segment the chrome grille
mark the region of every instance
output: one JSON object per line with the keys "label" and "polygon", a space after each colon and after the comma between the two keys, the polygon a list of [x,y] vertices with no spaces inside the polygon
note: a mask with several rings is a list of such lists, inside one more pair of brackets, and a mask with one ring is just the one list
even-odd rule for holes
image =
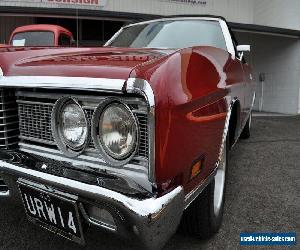
{"label": "chrome grille", "polygon": [[148,122],[147,115],[141,114],[136,114],[138,120],[140,132],[140,144],[139,146],[138,155],[146,157],[148,157]]}
{"label": "chrome grille", "polygon": [[8,188],[4,181],[2,177],[0,175],[0,195],[4,193],[4,194],[8,192]]}
{"label": "chrome grille", "polygon": [[[32,141],[45,144],[52,145],[56,144],[52,135],[51,124],[51,115],[52,109],[56,100],[48,100],[44,98],[40,100],[36,99],[30,101],[20,95],[18,101],[17,99],[19,109],[20,131],[20,138],[27,141]],[[136,113],[136,114],[140,128],[140,146],[138,152],[136,156],[139,157],[148,158],[148,144],[147,121],[147,114],[143,113],[143,114]],[[85,111],[90,125],[93,115],[94,109],[88,105],[85,107]],[[95,149],[93,141],[92,140],[88,148],[89,149]]]}
{"label": "chrome grille", "polygon": [[[90,109],[85,110],[86,112],[87,118],[89,123],[91,124],[91,122],[94,110]],[[89,148],[94,149],[95,147],[93,142],[92,139],[89,145]]]}
{"label": "chrome grille", "polygon": [[23,103],[19,103],[19,118],[20,122],[19,124],[20,130],[20,134],[21,138],[26,139],[34,139],[47,142],[54,142],[54,140],[51,131],[51,113],[53,105],[40,104],[36,103],[37,104],[32,104],[21,102]]}
{"label": "chrome grille", "polygon": [[0,148],[4,148],[6,149],[15,147],[18,143],[18,137],[19,133],[18,126],[18,112],[16,100],[14,93],[15,92],[8,89],[0,89]]}

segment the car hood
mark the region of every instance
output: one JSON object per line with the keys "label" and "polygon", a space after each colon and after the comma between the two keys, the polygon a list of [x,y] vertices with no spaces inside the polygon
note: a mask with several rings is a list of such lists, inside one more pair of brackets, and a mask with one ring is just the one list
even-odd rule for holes
{"label": "car hood", "polygon": [[20,49],[16,48],[4,48],[0,49],[0,67],[2,68],[4,76],[55,76],[78,77],[108,78],[113,79],[122,79],[127,80],[132,69],[138,65],[151,60],[160,58],[173,52],[169,50],[157,49],[144,49],[122,48],[104,47],[102,48],[24,48]]}

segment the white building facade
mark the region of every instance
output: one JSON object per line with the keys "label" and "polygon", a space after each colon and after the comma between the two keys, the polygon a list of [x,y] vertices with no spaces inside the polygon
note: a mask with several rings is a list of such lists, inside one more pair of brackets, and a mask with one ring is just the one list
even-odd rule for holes
{"label": "white building facade", "polygon": [[75,32],[78,39],[88,44],[92,41],[105,42],[117,30],[126,23],[144,19],[156,18],[160,16],[190,14],[199,15],[203,14],[218,15],[225,17],[235,33],[240,44],[251,44],[252,50],[248,60],[253,66],[256,79],[258,82],[255,109],[270,112],[292,114],[300,114],[300,0],[175,0],[12,0],[0,0],[0,44],[8,40],[9,35],[15,27],[26,24],[43,23],[55,23],[65,26]]}

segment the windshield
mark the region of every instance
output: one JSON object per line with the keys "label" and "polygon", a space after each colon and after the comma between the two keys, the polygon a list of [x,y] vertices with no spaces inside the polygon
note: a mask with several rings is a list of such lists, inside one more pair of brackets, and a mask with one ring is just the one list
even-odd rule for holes
{"label": "windshield", "polygon": [[169,20],[165,21],[159,21],[125,27],[114,39],[107,44],[107,46],[122,47],[147,48],[183,48],[195,46],[212,46],[226,50],[226,44],[221,27],[218,21],[196,20]]}
{"label": "windshield", "polygon": [[54,33],[49,31],[34,31],[30,32],[23,32],[15,34],[12,39],[11,44],[11,45],[16,46],[53,46],[55,45],[54,38]]}

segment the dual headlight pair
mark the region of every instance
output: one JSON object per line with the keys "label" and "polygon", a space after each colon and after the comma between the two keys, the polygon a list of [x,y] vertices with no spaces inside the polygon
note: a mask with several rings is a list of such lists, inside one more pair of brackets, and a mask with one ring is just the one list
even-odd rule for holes
{"label": "dual headlight pair", "polygon": [[94,113],[90,124],[85,112],[77,100],[67,97],[63,97],[56,102],[52,112],[52,128],[53,136],[60,150],[64,152],[67,156],[72,157],[76,156],[83,152],[92,139],[96,148],[107,163],[114,165],[122,165],[130,159],[135,153],[137,149],[138,139],[138,127],[136,118],[128,106],[116,99],[106,100],[97,107]]}

